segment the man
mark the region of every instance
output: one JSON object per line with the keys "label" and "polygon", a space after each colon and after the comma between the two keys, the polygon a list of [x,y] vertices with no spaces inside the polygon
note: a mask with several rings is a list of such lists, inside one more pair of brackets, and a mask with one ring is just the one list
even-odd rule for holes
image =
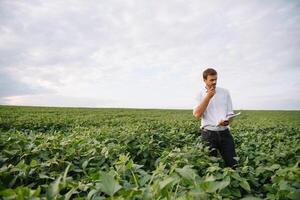
{"label": "man", "polygon": [[228,90],[220,87],[216,87],[217,81],[217,71],[211,68],[207,68],[203,73],[203,80],[205,84],[205,90],[201,91],[199,96],[198,103],[193,109],[193,114],[197,119],[201,119],[201,135],[202,139],[209,145],[211,151],[209,155],[217,156],[217,151],[218,149],[222,157],[225,162],[225,167],[234,167],[237,163],[234,157],[236,156],[235,147],[234,141],[229,129],[229,124],[231,121],[227,120],[228,115],[234,114],[233,111],[231,98]]}

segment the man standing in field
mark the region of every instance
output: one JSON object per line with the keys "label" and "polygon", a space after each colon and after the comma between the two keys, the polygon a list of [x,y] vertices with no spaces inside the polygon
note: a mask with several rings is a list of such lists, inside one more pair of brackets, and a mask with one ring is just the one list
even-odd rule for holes
{"label": "man standing in field", "polygon": [[207,68],[203,73],[203,80],[205,84],[205,89],[203,88],[200,92],[198,99],[198,103],[193,109],[193,114],[197,119],[201,119],[201,134],[202,140],[208,143],[211,151],[210,154],[212,156],[217,156],[218,152],[217,151],[218,149],[222,157],[225,162],[225,167],[234,167],[237,163],[234,157],[236,156],[234,140],[229,130],[229,125],[230,121],[227,119],[228,115],[234,114],[233,112],[232,103],[229,91],[227,89],[216,87],[217,79],[217,71],[211,68]]}

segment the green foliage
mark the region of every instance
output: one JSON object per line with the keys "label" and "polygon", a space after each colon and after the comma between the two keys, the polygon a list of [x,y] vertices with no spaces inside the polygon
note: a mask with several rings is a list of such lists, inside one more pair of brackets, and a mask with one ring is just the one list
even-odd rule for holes
{"label": "green foliage", "polygon": [[199,121],[194,119],[190,110],[121,109],[57,108],[0,106],[0,198],[5,199],[149,199],[192,199],[241,199],[245,200],[270,199],[300,199],[300,172],[299,168],[300,158],[300,111],[246,111],[231,124],[231,131],[236,143],[238,165],[236,169],[224,168],[224,163],[220,157],[208,157],[208,148],[203,145],[199,137]]}

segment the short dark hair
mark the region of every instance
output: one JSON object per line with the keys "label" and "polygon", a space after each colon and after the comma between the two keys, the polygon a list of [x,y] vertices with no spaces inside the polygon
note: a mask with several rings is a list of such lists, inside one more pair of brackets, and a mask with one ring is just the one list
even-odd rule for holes
{"label": "short dark hair", "polygon": [[208,75],[217,75],[217,71],[215,69],[211,68],[207,68],[207,69],[203,71],[203,79],[206,80]]}

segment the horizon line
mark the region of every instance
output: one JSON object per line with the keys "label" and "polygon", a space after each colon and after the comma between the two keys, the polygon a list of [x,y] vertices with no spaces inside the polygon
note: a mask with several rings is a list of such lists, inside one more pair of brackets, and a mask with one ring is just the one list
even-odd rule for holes
{"label": "horizon line", "polygon": [[[32,107],[51,108],[77,108],[96,109],[136,109],[161,110],[192,110],[192,107],[191,109],[183,108],[160,108],[138,107],[98,107],[80,106],[54,106],[36,105],[14,105],[0,104],[0,106],[7,107],[11,106],[12,107]],[[300,109],[243,109],[239,108],[241,109],[233,109],[236,110],[243,111],[241,110],[248,111],[300,111]]]}

